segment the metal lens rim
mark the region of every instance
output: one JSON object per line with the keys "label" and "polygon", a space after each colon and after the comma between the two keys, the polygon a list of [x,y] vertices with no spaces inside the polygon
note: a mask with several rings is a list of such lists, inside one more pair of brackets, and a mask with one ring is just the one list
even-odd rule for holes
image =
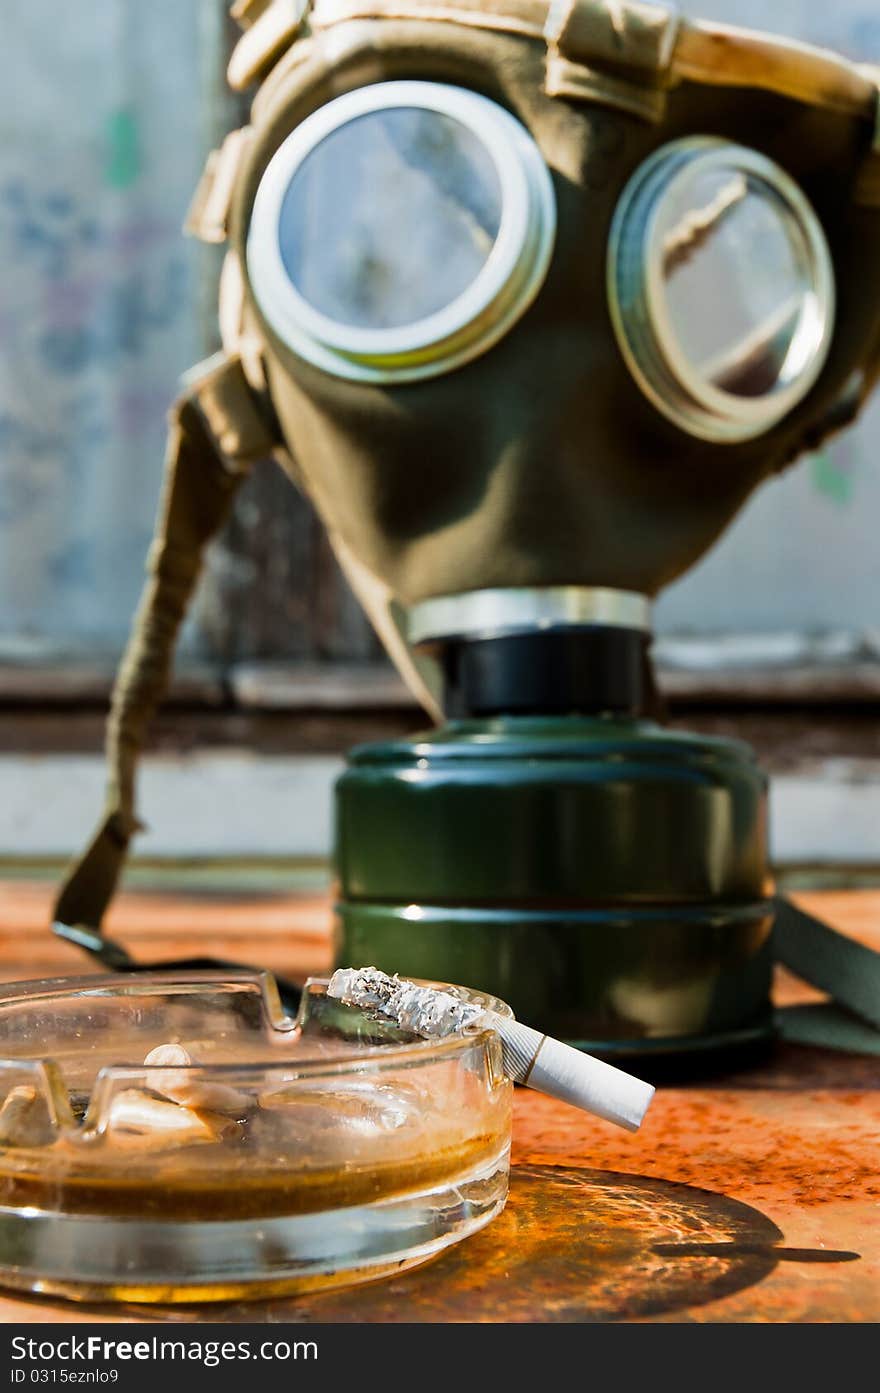
{"label": "metal lens rim", "polygon": [[[612,223],[608,256],[608,292],[610,313],[618,344],[631,373],[645,394],[668,419],[693,436],[717,442],[737,443],[765,433],[803,400],[817,380],[827,360],[834,329],[836,295],[833,266],[828,246],[816,213],[795,181],[772,160],[752,149],[713,137],[690,137],[662,147],[636,171],[620,198]],[[801,363],[800,371],[760,398],[744,398],[718,388],[692,367],[680,348],[665,303],[657,228],[667,197],[681,185],[716,167],[755,176],[784,204],[801,238],[809,280],[803,296],[799,322],[786,358]]]}
{"label": "metal lens rim", "polygon": [[[395,81],[372,84],[341,95],[311,114],[284,140],[265,170],[254,201],[247,243],[248,275],[259,308],[273,330],[306,361],[346,379],[386,383],[413,380],[441,374],[489,349],[530,306],[545,278],[555,240],[556,206],[551,175],[531,135],[511,113],[475,91],[427,81]],[[501,224],[489,257],[471,284],[445,308],[412,324],[372,331],[344,324],[317,311],[294,287],[283,261],[279,237],[282,207],[291,182],[306,157],[331,133],[356,118],[377,111],[413,107],[449,116],[470,131],[491,157],[499,179],[501,194]]]}

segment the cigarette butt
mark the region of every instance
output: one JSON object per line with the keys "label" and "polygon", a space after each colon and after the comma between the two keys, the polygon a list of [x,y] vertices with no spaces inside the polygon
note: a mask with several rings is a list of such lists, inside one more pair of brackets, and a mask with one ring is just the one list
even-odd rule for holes
{"label": "cigarette butt", "polygon": [[134,1145],[140,1148],[162,1148],[173,1144],[184,1145],[199,1142],[216,1142],[239,1130],[236,1122],[224,1116],[157,1099],[141,1089],[127,1089],[115,1095],[110,1106],[107,1131],[114,1142]]}
{"label": "cigarette butt", "polygon": [[253,1110],[257,1103],[253,1096],[224,1084],[193,1077],[189,1071],[200,1062],[180,1043],[167,1043],[156,1047],[148,1053],[144,1060],[146,1066],[172,1066],[149,1079],[150,1086],[174,1102],[190,1108],[240,1118]]}
{"label": "cigarette butt", "polygon": [[30,1085],[17,1085],[10,1090],[0,1109],[0,1146],[43,1146],[51,1140],[53,1133],[52,1123],[45,1099],[37,1089]]}
{"label": "cigarette butt", "polygon": [[583,1053],[534,1029],[491,1012],[493,1024],[501,1039],[504,1068],[510,1078],[622,1127],[631,1132],[638,1130],[654,1095],[654,1087],[605,1062]]}
{"label": "cigarette butt", "polygon": [[148,1066],[163,1066],[161,1065],[184,1067],[192,1066],[195,1061],[185,1047],[178,1043],[167,1043],[155,1047],[147,1055],[144,1060],[144,1064]]}

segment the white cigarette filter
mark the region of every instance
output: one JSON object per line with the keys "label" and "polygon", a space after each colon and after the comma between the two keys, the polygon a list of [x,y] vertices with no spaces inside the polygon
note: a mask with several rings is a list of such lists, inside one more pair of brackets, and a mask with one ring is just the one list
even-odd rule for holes
{"label": "white cigarette filter", "polygon": [[452,993],[419,985],[372,968],[336,970],[329,983],[328,995],[427,1038],[439,1038],[472,1027],[494,1029],[500,1037],[504,1070],[509,1078],[634,1132],[638,1130],[654,1094],[654,1087],[615,1067],[579,1051],[539,1031],[474,1004],[457,999]]}

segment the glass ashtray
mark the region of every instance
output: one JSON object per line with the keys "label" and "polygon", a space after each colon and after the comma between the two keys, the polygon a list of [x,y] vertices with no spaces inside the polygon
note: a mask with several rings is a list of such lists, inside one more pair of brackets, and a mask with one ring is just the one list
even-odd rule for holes
{"label": "glass ashtray", "polygon": [[[181,1302],[267,1296],[371,1279],[417,1264],[483,1226],[502,1209],[507,1193],[512,1087],[502,1071],[499,1039],[490,1029],[427,1041],[375,1021],[327,996],[327,981],[308,981],[296,1019],[283,1012],[272,976],[256,973],[157,972],[14,984],[0,998],[0,1285],[86,1300]],[[509,1016],[504,1003],[461,988],[446,988]]]}

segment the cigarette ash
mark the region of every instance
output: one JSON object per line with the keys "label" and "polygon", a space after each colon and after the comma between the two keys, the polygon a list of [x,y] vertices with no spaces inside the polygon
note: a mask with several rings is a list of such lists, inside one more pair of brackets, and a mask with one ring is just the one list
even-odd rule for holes
{"label": "cigarette ash", "polygon": [[442,1038],[485,1022],[488,1014],[485,1008],[459,999],[449,992],[433,988],[420,987],[413,983],[384,973],[373,967],[359,969],[339,969],[332,975],[327,990],[329,995],[348,1005],[358,1007],[366,1013],[394,1023],[424,1038]]}

